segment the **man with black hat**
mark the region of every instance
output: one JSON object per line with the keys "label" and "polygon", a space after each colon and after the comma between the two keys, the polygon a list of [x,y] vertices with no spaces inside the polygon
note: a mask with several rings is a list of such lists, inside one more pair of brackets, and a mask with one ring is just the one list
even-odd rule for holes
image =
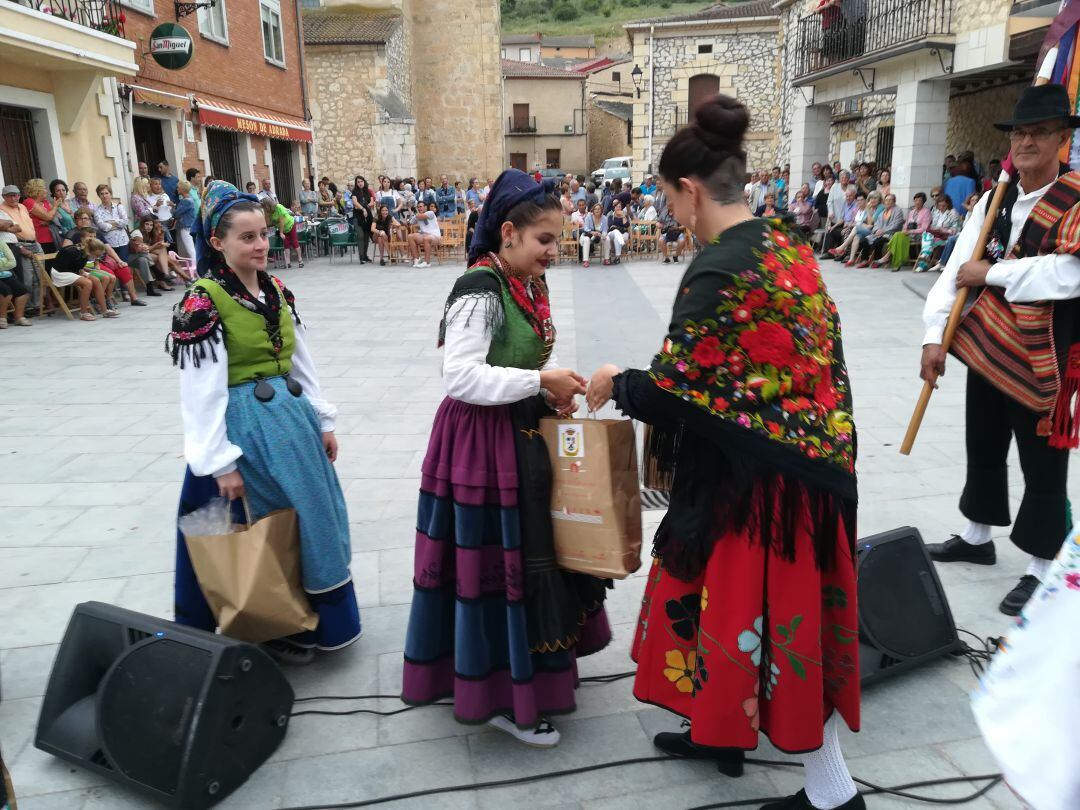
{"label": "man with black hat", "polygon": [[1044,577],[1065,536],[1069,522],[1066,495],[1068,448],[1077,446],[1078,413],[1070,413],[1073,395],[1080,386],[1080,343],[1070,349],[1080,331],[1080,279],[1080,176],[1057,158],[1080,122],[1062,85],[1028,87],[1018,101],[1012,119],[994,126],[1009,133],[1015,176],[996,215],[983,260],[971,261],[988,211],[991,192],[986,193],[969,216],[944,271],[927,298],[924,310],[925,333],[920,377],[932,383],[945,372],[944,330],[959,287],[972,288],[973,305],[965,314],[950,350],[968,366],[966,397],[966,483],[959,504],[968,526],[945,542],[927,545],[933,560],[991,565],[997,562],[991,527],[1010,525],[1007,454],[1014,436],[1026,485],[1010,536],[1015,545],[1032,556],[1027,571],[999,605],[1005,615],[1017,615]]}

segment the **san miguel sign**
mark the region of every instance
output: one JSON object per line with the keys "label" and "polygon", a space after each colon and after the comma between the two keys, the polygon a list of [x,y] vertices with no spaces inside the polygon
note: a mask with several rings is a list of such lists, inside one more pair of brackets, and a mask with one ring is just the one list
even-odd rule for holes
{"label": "san miguel sign", "polygon": [[181,69],[187,65],[193,56],[193,41],[187,30],[178,24],[169,22],[161,24],[154,28],[150,35],[149,52],[153,59],[163,68],[174,70]]}

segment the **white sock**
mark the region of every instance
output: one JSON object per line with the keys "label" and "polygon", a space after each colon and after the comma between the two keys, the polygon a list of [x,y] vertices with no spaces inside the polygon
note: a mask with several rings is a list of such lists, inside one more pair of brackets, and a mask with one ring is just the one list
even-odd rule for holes
{"label": "white sock", "polygon": [[1051,564],[1054,561],[1035,557],[1032,558],[1026,570],[1026,574],[1035,576],[1040,582],[1044,581],[1049,571]]}
{"label": "white sock", "polygon": [[806,795],[812,805],[820,810],[831,810],[842,805],[854,797],[857,792],[856,786],[850,775],[841,751],[838,736],[838,726],[841,721],[838,712],[834,711],[831,717],[824,725],[822,747],[815,751],[799,756],[804,766]]}
{"label": "white sock", "polygon": [[961,539],[971,545],[982,545],[991,541],[992,526],[979,523],[969,520],[967,526],[960,535]]}

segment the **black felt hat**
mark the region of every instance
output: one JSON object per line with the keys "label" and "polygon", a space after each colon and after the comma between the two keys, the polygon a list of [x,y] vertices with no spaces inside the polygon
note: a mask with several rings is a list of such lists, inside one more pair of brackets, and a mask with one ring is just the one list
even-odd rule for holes
{"label": "black felt hat", "polygon": [[1010,131],[1019,126],[1055,119],[1065,119],[1069,128],[1080,128],[1080,116],[1073,114],[1068,93],[1062,85],[1047,84],[1040,86],[1033,86],[1026,88],[1014,108],[1013,117],[1009,120],[996,123],[993,126],[1002,131]]}

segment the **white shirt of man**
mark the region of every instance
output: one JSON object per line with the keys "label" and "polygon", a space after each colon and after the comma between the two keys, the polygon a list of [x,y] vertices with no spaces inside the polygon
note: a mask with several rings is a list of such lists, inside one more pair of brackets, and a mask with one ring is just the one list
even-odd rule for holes
{"label": "white shirt of man", "polygon": [[257,198],[260,202],[265,199],[269,199],[275,203],[279,202],[278,201],[275,194],[271,191],[267,190],[262,190],[257,193]]}
{"label": "white shirt of man", "polygon": [[[986,278],[987,286],[1003,287],[1006,300],[1018,303],[1051,300],[1065,300],[1080,297],[1080,257],[1070,254],[1051,254],[1000,261],[991,266]],[[988,190],[970,213],[956,243],[948,263],[926,299],[922,318],[926,328],[923,345],[941,343],[950,310],[957,296],[956,279],[959,267],[970,259],[976,246],[985,217],[986,202],[990,195]],[[1052,182],[1043,187],[1029,192],[1018,184],[1018,195],[1011,212],[1011,226],[1006,255],[1019,239],[1025,222],[1036,204],[1051,186]]]}

